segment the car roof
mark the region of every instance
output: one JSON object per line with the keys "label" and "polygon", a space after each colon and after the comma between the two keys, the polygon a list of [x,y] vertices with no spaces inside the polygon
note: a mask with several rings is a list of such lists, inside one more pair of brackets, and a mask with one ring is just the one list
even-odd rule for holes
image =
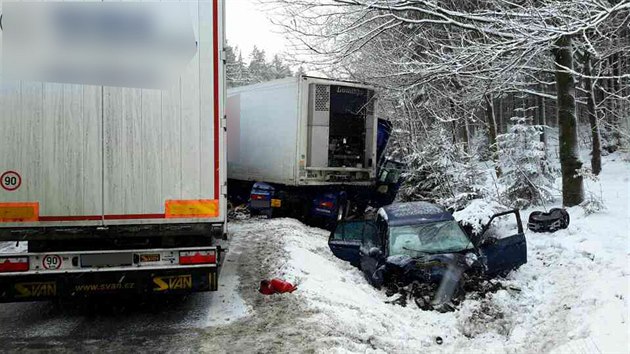
{"label": "car roof", "polygon": [[454,220],[452,215],[439,206],[428,202],[424,202],[413,202],[395,203],[382,208],[382,210],[390,226],[395,226],[444,221]]}

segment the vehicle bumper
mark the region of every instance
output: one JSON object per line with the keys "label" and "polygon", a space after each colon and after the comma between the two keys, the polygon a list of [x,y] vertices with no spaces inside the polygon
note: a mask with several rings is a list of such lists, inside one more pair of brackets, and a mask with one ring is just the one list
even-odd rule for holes
{"label": "vehicle bumper", "polygon": [[63,272],[51,274],[22,274],[0,275],[0,303],[48,300],[67,297],[87,297],[113,295],[143,295],[182,294],[205,291],[216,291],[218,286],[218,267],[212,263],[208,265],[196,265],[188,267],[166,268],[155,268],[139,270],[109,270],[77,272]]}

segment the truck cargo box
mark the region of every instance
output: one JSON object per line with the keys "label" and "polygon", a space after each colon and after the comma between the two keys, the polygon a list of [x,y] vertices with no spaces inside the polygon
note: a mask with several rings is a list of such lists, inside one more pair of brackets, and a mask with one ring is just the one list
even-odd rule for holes
{"label": "truck cargo box", "polygon": [[[88,228],[122,227],[139,224],[156,227],[156,233],[171,224],[224,225],[226,216],[225,184],[226,172],[223,90],[223,0],[192,1],[188,6],[195,38],[196,52],[172,85],[167,90],[11,80],[0,73],[0,239],[16,239],[15,232],[22,230],[19,239],[27,239],[43,230],[77,227]],[[2,52],[4,34],[0,31],[0,56]],[[4,1],[0,0],[0,12]]]}
{"label": "truck cargo box", "polygon": [[227,106],[228,146],[228,179],[247,181],[259,181],[294,186],[341,184],[363,185],[374,185],[376,170],[376,142],[377,120],[374,112],[375,104],[374,91],[371,87],[356,83],[303,76],[299,76],[253,85],[229,89]]}

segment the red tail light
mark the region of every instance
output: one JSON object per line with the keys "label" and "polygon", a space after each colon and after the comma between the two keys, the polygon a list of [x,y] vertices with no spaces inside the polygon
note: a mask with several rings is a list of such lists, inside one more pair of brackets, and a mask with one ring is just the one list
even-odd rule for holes
{"label": "red tail light", "polygon": [[208,250],[206,251],[181,251],[179,257],[179,261],[180,265],[208,264],[216,263],[216,254],[214,250]]}
{"label": "red tail light", "polygon": [[255,194],[251,194],[251,199],[254,200],[265,200],[266,198],[266,196],[265,195]]}
{"label": "red tail light", "polygon": [[329,209],[333,209],[334,207],[334,203],[330,201],[324,201],[326,202],[322,202],[318,205],[321,207]]}
{"label": "red tail light", "polygon": [[10,257],[12,258],[6,257],[8,258],[0,258],[0,272],[21,272],[29,270],[29,262],[28,257]]}

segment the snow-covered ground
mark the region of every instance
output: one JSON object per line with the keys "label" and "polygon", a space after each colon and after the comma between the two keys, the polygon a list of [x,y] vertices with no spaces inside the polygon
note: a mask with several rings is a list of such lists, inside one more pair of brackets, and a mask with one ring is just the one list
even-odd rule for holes
{"label": "snow-covered ground", "polygon": [[[628,315],[630,242],[630,164],[613,155],[604,159],[601,184],[607,211],[587,216],[580,207],[570,208],[571,224],[568,229],[552,233],[527,233],[528,249],[528,263],[508,276],[507,283],[520,290],[501,290],[482,299],[467,298],[458,311],[450,313],[424,312],[411,305],[405,308],[385,303],[387,297],[367,284],[358,270],[332,256],[326,245],[328,232],[306,227],[293,220],[276,220],[265,222],[292,230],[276,235],[284,240],[289,260],[274,274],[297,283],[300,290],[292,295],[300,297],[314,312],[307,321],[319,325],[323,335],[317,339],[319,348],[325,351],[331,350],[357,352],[373,351],[400,352],[432,351],[487,352],[625,353],[630,351]],[[436,344],[436,337],[443,338],[443,345]]]}

